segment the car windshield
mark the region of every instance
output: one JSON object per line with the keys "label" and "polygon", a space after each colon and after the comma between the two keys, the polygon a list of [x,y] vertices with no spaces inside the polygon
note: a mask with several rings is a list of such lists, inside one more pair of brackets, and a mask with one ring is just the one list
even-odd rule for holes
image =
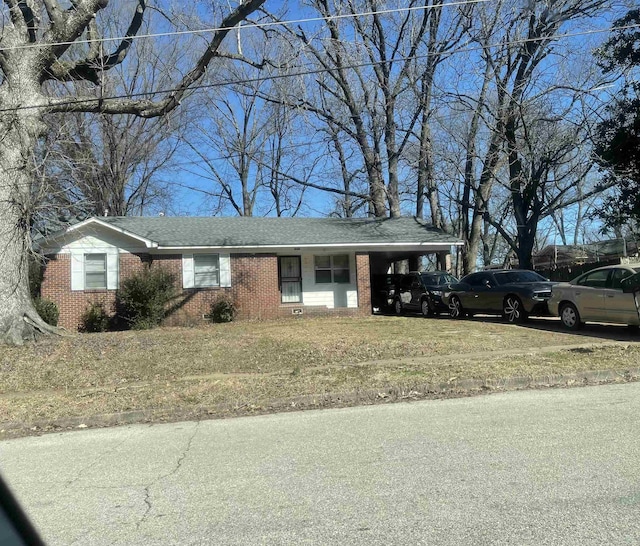
{"label": "car windshield", "polygon": [[506,272],[496,273],[495,276],[496,280],[500,285],[514,283],[525,283],[546,281],[546,279],[537,273],[530,271],[508,271]]}
{"label": "car windshield", "polygon": [[446,276],[441,274],[435,273],[422,273],[421,276],[422,280],[425,285],[442,285],[447,283]]}

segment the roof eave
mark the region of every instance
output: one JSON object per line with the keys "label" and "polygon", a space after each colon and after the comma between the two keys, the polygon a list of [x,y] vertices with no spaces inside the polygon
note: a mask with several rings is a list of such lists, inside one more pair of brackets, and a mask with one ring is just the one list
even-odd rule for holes
{"label": "roof eave", "polygon": [[66,233],[72,232],[92,224],[97,224],[103,227],[131,238],[144,243],[147,248],[156,248],[159,246],[157,242],[151,240],[107,222],[103,221],[96,217],[92,217],[84,221],[69,227],[65,232]]}
{"label": "roof eave", "polygon": [[237,250],[245,251],[250,250],[267,250],[290,249],[300,250],[304,249],[337,248],[351,249],[370,248],[383,249],[407,247],[415,247],[418,249],[426,247],[449,248],[452,246],[464,246],[463,242],[458,241],[454,242],[411,242],[377,243],[366,242],[354,243],[327,243],[305,244],[280,244],[258,245],[158,245],[155,249],[168,251],[189,250],[201,250],[214,249]]}

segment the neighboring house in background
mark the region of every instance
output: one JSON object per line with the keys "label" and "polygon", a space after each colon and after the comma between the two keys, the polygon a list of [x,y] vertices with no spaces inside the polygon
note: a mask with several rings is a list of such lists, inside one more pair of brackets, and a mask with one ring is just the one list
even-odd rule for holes
{"label": "neighboring house in background", "polygon": [[181,292],[166,323],[172,325],[198,323],[221,293],[228,295],[236,304],[239,319],[266,319],[305,313],[318,314],[371,314],[371,274],[385,273],[393,262],[435,253],[441,269],[450,269],[451,246],[462,245],[460,241],[414,218],[377,219],[218,217],[94,217],[72,226],[41,241],[39,246],[48,260],[41,289],[42,297],[56,302],[60,312],[59,325],[68,328],[77,328],[83,313],[92,302],[102,303],[108,311],[112,311],[116,291],[122,279],[145,267],[163,267],[175,274]]}
{"label": "neighboring house in background", "polygon": [[624,239],[620,238],[580,245],[547,245],[539,252],[534,254],[532,258],[536,269],[552,270],[556,268],[602,262],[617,262],[620,257],[638,256],[638,243],[632,239]]}

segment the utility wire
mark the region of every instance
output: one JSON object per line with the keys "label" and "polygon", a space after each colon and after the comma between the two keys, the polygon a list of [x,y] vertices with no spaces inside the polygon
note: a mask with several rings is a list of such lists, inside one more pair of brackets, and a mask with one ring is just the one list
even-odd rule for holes
{"label": "utility wire", "polygon": [[[380,61],[343,65],[342,68],[351,69],[370,67],[385,64],[391,64],[403,61],[427,59],[432,56],[451,56],[458,53],[471,52],[503,46],[508,46],[550,40],[556,40],[636,28],[640,28],[640,24],[634,24],[617,27],[612,27],[567,33],[534,38],[529,38],[503,42],[499,42],[482,46],[467,47],[436,53],[430,53]],[[0,113],[12,112],[24,110],[45,109],[52,107],[68,106],[80,104],[147,97],[175,92],[180,88],[168,88],[159,90],[117,95],[86,98],[74,98],[67,101],[56,101],[49,104],[27,105],[5,108],[0,108]],[[200,84],[188,87],[190,91],[195,90],[221,87],[229,85],[240,85],[263,82],[287,78],[314,75],[332,72],[338,68],[323,68],[283,74],[277,74],[268,76],[205,84]]]}
{"label": "utility wire", "polygon": [[119,42],[125,40],[133,40],[162,37],[208,34],[232,28],[263,28],[315,22],[319,22],[377,15],[386,15],[396,13],[409,12],[484,3],[491,0],[461,0],[456,2],[444,3],[439,4],[363,12],[292,20],[276,21],[261,23],[249,23],[244,25],[240,23],[235,27],[215,27],[196,30],[174,31],[136,35],[104,38],[86,39],[64,42],[49,42],[42,44],[27,44],[0,48],[0,52],[36,48],[47,46],[58,46],[80,44],[92,44],[110,42]]}

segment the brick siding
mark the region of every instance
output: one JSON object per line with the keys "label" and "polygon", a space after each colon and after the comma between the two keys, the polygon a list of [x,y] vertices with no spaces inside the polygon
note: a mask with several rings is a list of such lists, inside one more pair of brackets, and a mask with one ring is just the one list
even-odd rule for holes
{"label": "brick siding", "polygon": [[[66,253],[47,257],[47,262],[41,287],[41,296],[56,303],[59,310],[59,326],[75,331],[80,326],[82,315],[91,304],[96,303],[102,304],[108,313],[112,313],[115,300],[115,290],[93,290],[71,291],[71,256]],[[137,271],[142,270],[144,262],[149,260],[148,255],[123,254],[119,258],[120,278],[123,279]]]}
{"label": "brick siding", "polygon": [[[303,309],[304,315],[366,315],[371,313],[369,254],[356,254],[356,272],[359,308],[341,308],[329,309],[323,306],[313,307],[300,304],[282,304],[278,283],[278,262],[276,254],[231,254],[231,270],[232,288],[211,288],[183,289],[171,305],[169,314],[165,320],[165,325],[190,325],[202,323],[204,314],[208,314],[212,303],[222,295],[230,297],[238,310],[237,320],[260,320],[291,316],[294,309]],[[58,306],[60,313],[59,325],[74,330],[79,327],[83,313],[93,302],[102,303],[107,311],[113,313],[116,290],[97,290],[71,291],[71,273],[70,254],[61,254],[49,257],[41,289],[42,297],[54,301]],[[182,254],[168,255],[128,254],[122,253],[120,257],[120,281],[143,268],[145,263],[150,263],[152,268],[163,267],[176,275],[176,284],[182,288]]]}
{"label": "brick siding", "polygon": [[358,297],[358,314],[362,315],[371,314],[372,310],[370,274],[370,267],[369,254],[363,253],[356,253],[356,273]]}

